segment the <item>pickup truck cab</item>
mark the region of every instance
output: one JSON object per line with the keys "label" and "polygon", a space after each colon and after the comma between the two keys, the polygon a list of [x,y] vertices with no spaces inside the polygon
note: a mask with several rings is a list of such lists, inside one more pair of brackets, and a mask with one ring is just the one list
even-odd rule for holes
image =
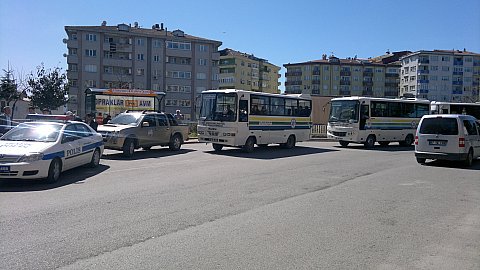
{"label": "pickup truck cab", "polygon": [[133,156],[135,149],[141,148],[148,150],[154,146],[169,146],[170,150],[176,151],[179,150],[184,141],[188,139],[188,126],[179,124],[171,114],[157,112],[141,111],[127,111],[116,116],[106,124],[98,126],[98,132],[102,135],[106,150],[110,149],[123,151],[123,155],[127,157]]}

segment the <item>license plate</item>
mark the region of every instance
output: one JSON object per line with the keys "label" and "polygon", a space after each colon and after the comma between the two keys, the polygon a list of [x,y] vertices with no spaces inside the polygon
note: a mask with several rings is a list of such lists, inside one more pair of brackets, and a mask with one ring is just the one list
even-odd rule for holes
{"label": "license plate", "polygon": [[447,144],[447,141],[441,140],[430,140],[429,143],[429,145],[444,146]]}
{"label": "license plate", "polygon": [[0,172],[10,172],[10,166],[0,166]]}

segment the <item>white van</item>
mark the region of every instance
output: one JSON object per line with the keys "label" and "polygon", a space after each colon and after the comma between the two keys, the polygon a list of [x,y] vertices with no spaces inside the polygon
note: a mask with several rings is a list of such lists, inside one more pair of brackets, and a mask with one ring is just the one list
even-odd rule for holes
{"label": "white van", "polygon": [[480,125],[475,117],[467,115],[443,114],[438,115],[427,115],[423,116],[418,126],[415,138],[415,156],[418,163],[424,164],[426,159],[447,160],[457,160],[464,161],[467,166],[471,166],[474,159],[480,156]]}

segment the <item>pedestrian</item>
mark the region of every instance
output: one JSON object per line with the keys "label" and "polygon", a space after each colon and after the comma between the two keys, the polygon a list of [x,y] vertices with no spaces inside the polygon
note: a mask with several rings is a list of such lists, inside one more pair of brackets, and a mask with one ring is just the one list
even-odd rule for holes
{"label": "pedestrian", "polygon": [[90,113],[88,113],[87,115],[86,113],[85,123],[89,125],[90,127],[96,131],[97,131],[98,126],[98,122],[97,124],[94,118],[94,115]]}
{"label": "pedestrian", "polygon": [[3,134],[4,134],[10,130],[12,126],[11,112],[11,108],[8,106],[7,106],[2,109],[2,113],[0,116],[0,133]]}
{"label": "pedestrian", "polygon": [[42,110],[42,114],[49,115],[51,115],[51,110],[48,108],[43,108]]}
{"label": "pedestrian", "polygon": [[107,124],[111,119],[111,115],[109,114],[107,114],[105,118],[104,118],[102,123],[105,124]]}
{"label": "pedestrian", "polygon": [[70,119],[68,120],[78,121],[82,122],[82,119],[77,116],[73,112],[69,111],[67,111],[66,113],[67,117],[68,115]]}
{"label": "pedestrian", "polygon": [[179,122],[183,120],[184,120],[184,116],[182,115],[180,110],[176,110],[176,112],[174,116],[177,121]]}
{"label": "pedestrian", "polygon": [[35,107],[34,106],[30,106],[29,108],[28,106],[28,114],[36,114]]}

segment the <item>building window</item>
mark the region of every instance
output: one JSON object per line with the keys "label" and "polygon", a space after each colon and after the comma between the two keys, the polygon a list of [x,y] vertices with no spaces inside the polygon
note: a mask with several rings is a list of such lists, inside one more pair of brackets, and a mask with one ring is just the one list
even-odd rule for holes
{"label": "building window", "polygon": [[166,77],[171,78],[188,79],[192,78],[191,77],[191,72],[177,71],[167,71],[166,73]]}
{"label": "building window", "polygon": [[199,45],[199,51],[203,52],[207,52],[208,50],[208,49],[207,45]]}
{"label": "building window", "polygon": [[77,40],[77,34],[76,33],[72,33],[70,36],[70,39],[73,40]]}
{"label": "building window", "polygon": [[97,72],[97,65],[85,65],[85,72],[89,72],[93,73]]}
{"label": "building window", "polygon": [[438,66],[430,66],[430,70],[435,71],[439,70],[438,69]]}
{"label": "building window", "polygon": [[199,65],[204,66],[208,65],[207,64],[207,59],[199,59]]}
{"label": "building window", "polygon": [[447,66],[442,66],[442,71],[449,71],[449,67]]}
{"label": "building window", "polygon": [[438,61],[438,56],[437,55],[433,55],[429,57],[431,58],[430,59],[433,61]]}
{"label": "building window", "polygon": [[113,74],[113,67],[111,66],[104,66],[104,73],[109,74]]}
{"label": "building window", "polygon": [[159,55],[154,55],[153,60],[155,62],[159,62],[160,60],[160,59]]}
{"label": "building window", "polygon": [[139,76],[143,76],[144,74],[144,69],[140,68],[139,67],[136,71],[136,75]]}
{"label": "building window", "polygon": [[206,78],[206,74],[204,73],[197,73],[196,75],[196,79],[201,80],[205,80]]}
{"label": "building window", "polygon": [[137,54],[137,60],[139,61],[143,61],[144,59],[144,54]]}
{"label": "building window", "polygon": [[154,83],[153,85],[152,83],[152,90],[157,91],[160,89],[159,86],[159,84],[158,83]]}
{"label": "building window", "polygon": [[86,80],[85,82],[85,86],[88,87],[96,87],[96,81],[94,80]]}
{"label": "building window", "polygon": [[153,39],[153,47],[157,48],[161,47],[162,40],[155,39],[154,41]]}
{"label": "building window", "polygon": [[449,56],[442,56],[441,60],[445,62],[448,62],[449,60]]}
{"label": "building window", "polygon": [[71,87],[78,87],[78,81],[76,80],[69,80],[69,83]]}
{"label": "building window", "polygon": [[96,34],[86,34],[86,40],[89,41],[96,41]]}
{"label": "building window", "polygon": [[324,66],[324,71],[328,71],[329,70],[329,66]]}
{"label": "building window", "polygon": [[96,50],[86,49],[85,52],[85,56],[88,57],[96,57]]}
{"label": "building window", "polygon": [[191,43],[180,42],[168,41],[167,42],[167,48],[170,49],[187,50],[191,50]]}
{"label": "building window", "polygon": [[442,76],[442,81],[449,81],[450,80],[449,76]]}
{"label": "building window", "polygon": [[71,55],[77,55],[77,48],[68,48],[68,54]]}
{"label": "building window", "polygon": [[466,62],[472,62],[472,58],[470,57],[465,57],[464,60]]}
{"label": "building window", "polygon": [[74,72],[78,71],[78,67],[77,64],[68,64],[68,71]]}
{"label": "building window", "polygon": [[144,46],[144,39],[140,38],[138,38],[137,41],[136,45],[137,44],[139,46]]}

